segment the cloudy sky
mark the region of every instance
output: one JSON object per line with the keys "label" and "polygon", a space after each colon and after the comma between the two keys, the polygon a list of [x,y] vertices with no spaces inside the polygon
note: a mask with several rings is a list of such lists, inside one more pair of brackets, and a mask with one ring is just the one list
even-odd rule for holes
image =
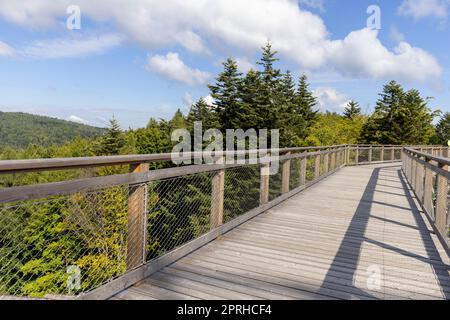
{"label": "cloudy sky", "polygon": [[[281,70],[290,69],[296,77],[303,72],[307,73],[322,110],[340,111],[349,99],[356,99],[365,111],[371,111],[384,82],[395,78],[407,88],[416,87],[425,95],[433,97],[432,107],[450,112],[450,0],[218,0],[0,0],[0,111],[21,111],[52,116],[101,126],[113,115],[126,127],[143,127],[150,117],[169,118],[177,108],[186,109],[192,101],[209,94],[206,86],[221,69],[221,63],[227,56],[234,56],[243,72],[255,66],[262,45],[269,39],[279,53]],[[374,12],[370,5],[379,6],[381,14],[379,30],[367,27],[367,20]],[[75,26],[76,20],[69,18],[76,5],[80,10],[81,28],[69,29],[66,25]],[[369,19],[373,27],[378,20]]]}

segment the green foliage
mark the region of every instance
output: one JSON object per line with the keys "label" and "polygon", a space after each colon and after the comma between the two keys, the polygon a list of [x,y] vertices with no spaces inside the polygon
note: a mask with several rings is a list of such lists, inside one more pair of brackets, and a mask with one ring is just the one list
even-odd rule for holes
{"label": "green foliage", "polygon": [[447,146],[448,142],[450,139],[450,113],[446,112],[440,119],[437,125],[436,126],[436,143],[439,144]]}
{"label": "green foliage", "polygon": [[353,119],[361,115],[361,108],[360,108],[358,103],[353,100],[351,100],[346,107],[344,111],[344,117],[348,119]]}
{"label": "green foliage", "polygon": [[68,121],[48,117],[29,114],[25,113],[5,112],[0,112],[0,148],[8,147],[19,148],[25,148],[31,145],[44,146],[61,145],[76,138],[92,138],[100,135],[105,131],[103,129]]}
{"label": "green foliage", "polygon": [[114,118],[112,118],[106,131],[102,137],[99,144],[97,152],[100,155],[117,155],[124,146],[126,141],[120,126],[119,122]]}
{"label": "green foliage", "polygon": [[365,116],[357,116],[352,119],[345,118],[335,113],[318,114],[317,122],[310,128],[309,135],[306,140],[306,144],[312,146],[320,146],[344,144],[355,144],[357,143],[366,120]]}
{"label": "green foliage", "polygon": [[365,143],[392,144],[400,145],[405,144],[428,144],[434,133],[434,128],[432,122],[437,112],[431,112],[427,104],[427,100],[421,97],[419,92],[415,88],[405,92],[401,85],[394,81],[391,81],[383,87],[383,92],[381,93],[374,112],[365,125],[361,134],[361,141]]}

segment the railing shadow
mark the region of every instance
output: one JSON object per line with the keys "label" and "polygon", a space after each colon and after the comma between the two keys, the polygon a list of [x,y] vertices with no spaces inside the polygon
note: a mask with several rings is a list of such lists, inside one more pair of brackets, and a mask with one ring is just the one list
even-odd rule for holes
{"label": "railing shadow", "polygon": [[[354,256],[352,259],[346,261],[346,268],[348,269],[352,279],[354,278],[357,268],[361,251],[362,245],[364,241],[364,236],[370,217],[371,210],[378,179],[379,177],[381,168],[375,168],[372,173],[368,183],[367,184],[348,228],[326,275],[319,292],[325,292],[328,285],[334,282],[335,274],[340,272],[341,268],[342,260],[348,259],[348,253],[349,243],[351,243]],[[364,296],[370,299],[375,299],[373,295],[366,291],[354,286],[352,281],[352,285],[348,288],[350,292],[344,292],[345,298],[350,299],[355,295]]]}
{"label": "railing shadow", "polygon": [[[450,299],[450,293],[442,289],[445,285],[450,286],[448,279],[448,274],[446,274],[441,270],[445,264],[442,259],[439,252],[435,246],[429,230],[424,220],[420,210],[415,203],[413,194],[402,172],[399,169],[398,174],[399,178],[407,194],[408,203],[412,209],[414,218],[417,225],[419,229],[420,236],[426,250],[427,256],[428,257],[427,262],[433,270],[443,295],[446,299]],[[432,247],[425,245],[426,242],[434,244]]]}
{"label": "railing shadow", "polygon": [[[374,197],[381,170],[389,169],[390,167],[383,168],[375,168],[373,171],[341,243],[328,270],[320,290],[325,293],[326,289],[331,283],[335,282],[336,274],[342,273],[342,261],[345,261],[347,272],[346,278],[350,275],[352,283],[344,294],[350,299],[354,294],[369,298],[377,298],[369,289],[364,290],[355,286],[354,281],[361,253],[363,243],[366,242],[411,258],[413,258],[430,265],[434,273],[442,294],[446,299],[450,299],[449,293],[442,288],[449,286],[448,277],[448,269],[442,259],[434,243],[429,230],[421,214],[421,210],[417,206],[414,200],[414,197],[400,170],[396,170],[407,200],[412,215],[416,224],[415,228],[420,236],[416,241],[422,241],[426,252],[426,256],[420,256],[415,253],[378,241],[366,238],[365,234],[371,215],[372,207],[374,203],[391,206],[388,204],[374,201]],[[349,260],[349,247],[351,248],[353,254]]]}

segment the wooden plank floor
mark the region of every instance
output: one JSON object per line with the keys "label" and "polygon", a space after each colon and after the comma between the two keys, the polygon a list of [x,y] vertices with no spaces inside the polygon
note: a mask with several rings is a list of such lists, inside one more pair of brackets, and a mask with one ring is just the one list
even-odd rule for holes
{"label": "wooden plank floor", "polygon": [[216,240],[183,258],[143,281],[117,295],[112,299],[450,299],[450,261],[413,196],[397,163],[345,168],[272,209],[243,224]]}

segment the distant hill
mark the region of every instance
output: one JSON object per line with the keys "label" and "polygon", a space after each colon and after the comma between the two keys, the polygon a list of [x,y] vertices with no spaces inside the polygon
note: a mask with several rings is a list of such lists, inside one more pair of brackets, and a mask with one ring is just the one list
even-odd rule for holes
{"label": "distant hill", "polygon": [[17,112],[0,112],[0,148],[7,146],[18,148],[23,148],[31,144],[42,146],[46,146],[54,144],[62,144],[77,137],[88,138],[100,135],[104,132],[104,129],[96,127],[58,119],[49,117]]}

